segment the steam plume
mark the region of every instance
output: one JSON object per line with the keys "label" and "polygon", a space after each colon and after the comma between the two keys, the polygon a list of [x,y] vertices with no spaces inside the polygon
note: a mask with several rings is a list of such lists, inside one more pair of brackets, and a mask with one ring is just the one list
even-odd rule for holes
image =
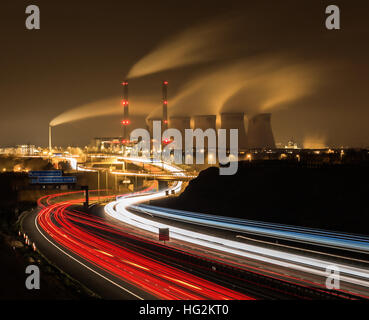
{"label": "steam plume", "polygon": [[221,23],[217,22],[191,28],[180,34],[164,42],[151,52],[136,63],[131,69],[128,74],[128,78],[132,78],[139,77],[154,73],[179,67],[202,62],[216,59],[224,52],[226,47],[221,45],[218,39],[222,39],[231,28],[231,22],[225,22]]}
{"label": "steam plume", "polygon": [[[296,62],[292,62],[286,57],[273,58],[265,57],[259,59],[246,59],[200,74],[183,87],[179,92],[170,102],[169,116],[191,116],[195,114],[217,114],[221,112],[244,112],[249,115],[254,113],[267,112],[273,109],[282,107],[309,94],[316,89],[318,82],[318,74],[313,66]],[[154,118],[160,116],[160,107],[151,113],[148,118]]]}
{"label": "steam plume", "polygon": [[[90,103],[68,110],[54,118],[50,123],[50,126],[55,126],[66,123],[70,122],[94,117],[112,115],[122,115],[122,107],[120,98],[114,98],[109,98]],[[139,99],[141,98],[134,98],[130,99],[130,102],[133,107],[130,110],[130,114],[133,116],[145,116],[154,109],[160,103],[155,103],[155,99],[146,98]]]}

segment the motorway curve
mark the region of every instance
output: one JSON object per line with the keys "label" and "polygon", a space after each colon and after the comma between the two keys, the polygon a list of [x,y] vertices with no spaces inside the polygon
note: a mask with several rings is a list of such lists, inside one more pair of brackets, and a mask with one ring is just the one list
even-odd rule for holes
{"label": "motorway curve", "polygon": [[[128,240],[139,242],[146,241],[133,236],[121,227],[112,224],[96,216],[82,212],[76,204],[82,202],[82,199],[52,202],[67,194],[56,194],[58,195],[47,196],[39,200],[40,211],[34,219],[34,225],[40,235],[62,253],[71,259],[70,263],[78,263],[86,268],[85,272],[94,272],[95,278],[99,277],[121,289],[124,294],[121,298],[154,299],[237,299],[252,299],[252,297],[212,282],[159,261],[141,253],[138,247],[134,248],[127,245]],[[96,199],[92,196],[91,201]]]}
{"label": "motorway curve", "polygon": [[[219,299],[290,298],[343,298],[354,299],[368,296],[368,270],[347,265],[339,265],[343,271],[341,280],[364,289],[364,293],[359,290],[354,296],[350,286],[333,291],[327,290],[315,277],[325,277],[324,270],[328,261],[249,244],[199,232],[165,223],[155,221],[154,216],[160,216],[174,220],[190,219],[204,223],[231,223],[237,226],[238,221],[214,217],[210,219],[195,213],[184,214],[161,209],[156,209],[134,206],[141,202],[165,196],[165,191],[153,193],[147,190],[141,192],[120,197],[104,206],[108,217],[100,214],[92,214],[93,210],[86,211],[79,205],[83,200],[80,192],[47,196],[39,200],[40,212],[25,219],[24,227],[38,243],[38,248],[65,271],[78,279],[103,297],[118,299]],[[164,246],[155,239],[159,227],[169,227],[172,240],[170,245]],[[159,164],[167,171],[179,176],[186,175],[176,167],[166,164]],[[182,181],[173,184],[168,191],[179,192],[182,186]],[[294,270],[293,276],[287,274],[286,270]],[[313,274],[313,278],[300,277]],[[93,202],[98,197],[90,197]],[[138,209],[145,214],[137,214]],[[273,230],[265,225],[261,227]],[[238,228],[244,228],[241,223]]]}

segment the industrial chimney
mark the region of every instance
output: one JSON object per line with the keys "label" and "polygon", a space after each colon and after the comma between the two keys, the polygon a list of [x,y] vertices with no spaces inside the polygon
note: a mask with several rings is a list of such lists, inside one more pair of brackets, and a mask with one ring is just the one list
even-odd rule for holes
{"label": "industrial chimney", "polygon": [[268,148],[275,149],[275,142],[272,130],[271,123],[271,113],[262,113],[256,115],[249,119],[248,126],[248,132],[247,136],[248,140],[248,148],[253,149],[261,149]]}
{"label": "industrial chimney", "polygon": [[163,131],[167,129],[168,127],[168,112],[167,114],[168,102],[167,95],[168,81],[163,81],[162,90],[162,94],[163,112],[163,117],[162,121],[163,121],[162,127]]}
{"label": "industrial chimney", "polygon": [[246,149],[247,147],[247,139],[246,132],[244,124],[244,113],[221,113],[220,115],[221,119],[221,123],[220,128],[222,129],[226,129],[227,131],[227,136],[229,136],[229,130],[232,129],[238,129],[238,143],[239,149]]}
{"label": "industrial chimney", "polygon": [[49,124],[49,153],[53,152],[52,151],[52,128]]}
{"label": "industrial chimney", "polygon": [[128,126],[130,125],[129,114],[129,109],[128,90],[128,83],[129,82],[125,81],[122,83],[123,87],[123,98],[122,102],[123,108],[123,119],[121,122],[123,126],[123,139],[122,143],[125,144],[129,141],[129,128]]}

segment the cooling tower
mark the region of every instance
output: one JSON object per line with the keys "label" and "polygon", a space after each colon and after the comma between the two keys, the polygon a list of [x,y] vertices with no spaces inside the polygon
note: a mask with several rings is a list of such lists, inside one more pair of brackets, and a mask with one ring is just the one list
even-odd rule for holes
{"label": "cooling tower", "polygon": [[[208,129],[212,129],[216,130],[216,115],[198,115],[193,117],[193,130],[198,129],[202,129],[204,132]],[[208,144],[205,142],[204,146],[205,150],[205,154],[207,154],[208,150]],[[194,141],[193,145],[196,149],[197,147],[197,143],[195,138]]]}
{"label": "cooling tower", "polygon": [[179,117],[171,117],[169,121],[169,127],[172,128],[177,129],[181,132],[182,138],[182,148],[184,147],[185,139],[185,129],[191,129],[190,122],[190,117],[181,117],[177,116]]}
{"label": "cooling tower", "polygon": [[239,149],[246,149],[247,147],[247,139],[246,132],[244,124],[244,113],[221,113],[220,115],[221,119],[221,123],[220,128],[222,129],[226,129],[227,131],[227,136],[229,136],[229,130],[232,129],[238,129],[238,145]]}
{"label": "cooling tower", "polygon": [[261,113],[263,114],[258,114],[249,119],[248,126],[248,132],[247,136],[248,140],[248,146],[250,149],[275,148],[275,143],[273,134],[271,126],[271,113]]}
{"label": "cooling tower", "polygon": [[169,122],[169,126],[170,128],[174,128],[179,130],[184,137],[185,134],[185,129],[189,129],[191,128],[190,123],[190,117],[171,117]]}
{"label": "cooling tower", "polygon": [[216,129],[216,115],[198,115],[193,117],[194,123],[193,129],[201,129],[205,131],[205,130],[210,128],[212,129]]}

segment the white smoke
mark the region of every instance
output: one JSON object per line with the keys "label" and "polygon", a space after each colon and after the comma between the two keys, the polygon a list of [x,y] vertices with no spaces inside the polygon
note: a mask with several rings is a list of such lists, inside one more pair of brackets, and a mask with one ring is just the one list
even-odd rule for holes
{"label": "white smoke", "polygon": [[[121,103],[121,99],[117,97],[110,98],[104,99],[90,103],[88,103],[66,111],[56,117],[50,122],[50,126],[56,126],[61,124],[79,120],[101,116],[114,115],[123,115],[123,107]],[[130,99],[130,105],[133,105],[134,107],[130,109],[130,115],[135,116],[145,116],[157,107],[158,105],[154,98],[147,97],[141,98],[134,98],[134,97]]]}
{"label": "white smoke", "polygon": [[158,47],[138,61],[131,69],[128,74],[128,78],[135,78],[175,68],[202,62],[213,60],[221,56],[227,49],[219,40],[225,37],[227,33],[232,28],[232,23],[224,21],[219,21],[216,23],[211,23],[191,28],[182,33],[175,36],[159,45]]}
{"label": "white smoke", "polygon": [[[243,112],[251,114],[269,111],[276,108],[281,108],[291,102],[310,94],[316,87],[318,83],[317,69],[312,66],[290,61],[287,57],[263,57],[255,59],[244,59],[232,64],[224,65],[201,74],[191,80],[181,88],[176,96],[169,100],[169,108],[168,112],[170,116],[188,116],[206,114],[218,114],[222,112]],[[158,108],[149,114],[148,118],[155,118],[159,116],[162,109]]]}

